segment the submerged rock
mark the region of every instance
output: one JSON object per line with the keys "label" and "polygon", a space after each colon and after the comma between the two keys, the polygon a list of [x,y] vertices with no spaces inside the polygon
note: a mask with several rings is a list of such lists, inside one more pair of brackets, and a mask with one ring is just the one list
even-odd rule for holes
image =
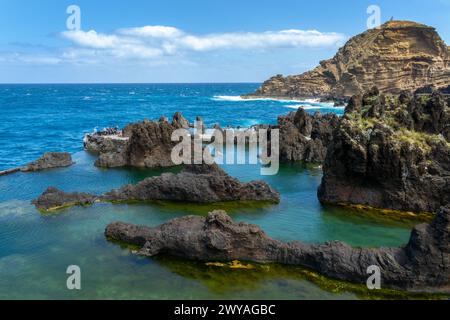
{"label": "submerged rock", "polygon": [[22,167],[7,170],[3,171],[0,171],[0,176],[21,171],[22,172],[33,172],[55,168],[68,167],[74,164],[71,157],[70,153],[60,152],[48,152],[50,153],[45,153],[42,157],[37,160],[30,163]]}
{"label": "submerged rock", "polygon": [[53,187],[49,187],[40,197],[32,202],[36,207],[37,209],[45,211],[58,209],[74,205],[82,205],[84,206],[93,204],[96,200],[97,197],[93,195],[85,193],[66,193],[57,189]]}
{"label": "submerged rock", "polygon": [[435,212],[442,206],[450,202],[450,110],[444,97],[440,93],[424,96],[414,96],[410,94],[403,94],[399,96],[384,96],[375,89],[363,95],[352,98],[342,119],[333,134],[333,142],[329,147],[324,165],[324,175],[318,194],[322,203],[365,205],[378,208],[417,212]]}
{"label": "submerged rock", "polygon": [[157,177],[148,178],[135,185],[128,185],[100,196],[85,194],[67,194],[54,188],[49,188],[46,192],[33,202],[38,209],[45,210],[74,205],[83,205],[97,201],[111,201],[115,202],[134,201],[148,201],[155,200],[178,201],[193,203],[207,203],[237,201],[265,201],[278,203],[280,199],[279,193],[263,181],[254,181],[247,183],[243,183],[231,177],[216,165],[203,165],[187,165],[184,170],[177,174],[167,173]]}
{"label": "submerged rock", "polygon": [[158,227],[153,228],[118,222],[111,223],[105,230],[105,235],[109,239],[139,246],[138,254],[151,257],[161,253],[193,260],[210,261],[231,261],[236,260],[262,262],[260,263],[272,262],[309,268],[329,277],[365,285],[369,275],[366,270],[371,266],[378,266],[381,271],[381,284],[383,288],[405,289],[415,291],[450,292],[450,205],[441,209],[432,223],[417,226],[412,232],[409,243],[405,247],[370,249],[353,248],[341,242],[333,242],[317,245],[298,242],[284,243],[268,237],[258,226],[244,223],[236,223],[223,211],[212,211],[207,217],[189,216],[173,220]]}

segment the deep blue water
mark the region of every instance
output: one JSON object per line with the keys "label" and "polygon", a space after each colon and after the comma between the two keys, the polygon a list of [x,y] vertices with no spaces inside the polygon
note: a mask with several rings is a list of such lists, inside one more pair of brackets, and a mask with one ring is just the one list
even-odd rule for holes
{"label": "deep blue water", "polygon": [[[144,118],[157,119],[163,114],[170,118],[175,112],[180,111],[192,122],[200,115],[208,126],[218,122],[223,126],[248,126],[259,123],[275,123],[278,116],[293,111],[292,107],[298,106],[300,102],[257,101],[240,101],[237,96],[254,91],[260,84],[113,84],[101,84],[87,85],[0,85],[0,170],[20,165],[39,157],[44,151],[63,151],[74,152],[82,150],[82,138],[84,134],[98,128],[118,126],[122,127],[131,122],[143,120]],[[318,110],[327,111],[322,104],[301,103],[312,108],[310,113]],[[333,110],[337,112],[343,112],[338,108]]]}
{"label": "deep blue water", "polygon": [[[106,170],[94,167],[95,157],[82,150],[83,133],[109,126],[121,126],[147,118],[154,119],[180,111],[192,122],[198,114],[209,124],[218,122],[223,126],[247,126],[257,123],[275,123],[278,116],[292,111],[300,104],[306,106],[309,112],[321,111],[342,113],[342,109],[336,109],[324,104],[275,101],[268,100],[240,101],[238,95],[256,90],[257,84],[181,84],[173,85],[0,85],[0,170],[21,165],[40,156],[44,151],[71,151],[76,162],[72,167],[34,173],[19,173],[0,177],[0,299],[47,299],[121,299],[199,299],[351,299],[371,296],[370,292],[359,295],[340,286],[333,290],[328,290],[305,278],[296,269],[270,266],[262,270],[233,270],[209,267],[204,264],[166,259],[146,259],[138,257],[125,248],[108,242],[104,236],[104,230],[108,223],[118,220],[133,223],[154,226],[187,214],[206,215],[211,209],[226,209],[235,220],[259,224],[270,236],[283,241],[299,240],[311,243],[320,243],[332,240],[342,240],[352,245],[370,247],[403,245],[408,239],[412,224],[401,221],[388,221],[354,213],[342,208],[325,208],[318,202],[316,194],[322,175],[320,167],[298,164],[282,165],[277,176],[260,177],[258,165],[224,166],[227,172],[240,180],[264,179],[281,193],[281,204],[262,206],[228,205],[206,206],[166,203],[137,204],[129,205],[99,204],[85,208],[72,208],[50,215],[42,215],[29,203],[51,185],[67,191],[81,191],[101,193],[128,183],[135,183],[147,177],[161,174],[161,170],[115,169]],[[82,290],[73,292],[66,289],[66,267],[77,264],[82,270]]]}

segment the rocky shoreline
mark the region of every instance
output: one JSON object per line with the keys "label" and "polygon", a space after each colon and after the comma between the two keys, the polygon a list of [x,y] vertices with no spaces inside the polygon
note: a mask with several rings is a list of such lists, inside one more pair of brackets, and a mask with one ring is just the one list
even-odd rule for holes
{"label": "rocky shoreline", "polygon": [[70,153],[60,152],[48,152],[50,153],[45,153],[42,157],[22,167],[10,169],[4,171],[0,171],[0,176],[14,173],[19,172],[34,172],[51,169],[58,168],[68,167],[74,164],[71,157]]}
{"label": "rocky shoreline", "polygon": [[264,263],[272,262],[309,268],[331,278],[362,284],[366,284],[368,277],[367,269],[372,266],[380,267],[382,287],[412,291],[437,292],[450,292],[450,206],[440,208],[431,224],[423,224],[415,227],[406,246],[397,248],[364,249],[351,247],[339,241],[316,245],[298,242],[284,243],[270,238],[257,226],[244,223],[236,223],[223,211],[213,211],[207,217],[189,216],[173,220],[161,226],[152,228],[117,222],[112,223],[105,229],[105,235],[108,239],[134,245],[139,247],[138,254],[149,257],[164,254],[200,261],[230,261],[237,260]]}
{"label": "rocky shoreline", "polygon": [[450,109],[444,96],[437,92],[427,96],[415,96],[408,94],[397,96],[384,96],[375,88],[362,96],[356,96],[352,98],[343,117],[333,133],[333,142],[329,147],[323,167],[324,175],[318,194],[319,200],[323,203],[363,205],[375,208],[417,212],[435,212],[450,201]]}
{"label": "rocky shoreline", "polygon": [[356,94],[369,90],[372,86],[376,86],[384,93],[398,94],[406,90],[413,92],[424,87],[442,88],[447,87],[450,81],[450,50],[434,28],[418,23],[407,21],[390,21],[377,28],[372,29],[351,38],[337,53],[332,59],[321,61],[319,66],[312,70],[302,74],[284,77],[280,75],[275,76],[266,81],[256,92],[243,96],[243,98],[267,97],[273,97],[285,99],[314,98],[337,100],[345,100]]}
{"label": "rocky shoreline", "polygon": [[[297,242],[285,243],[270,238],[257,226],[234,222],[222,211],[212,212],[207,218],[191,216],[174,220],[155,228],[135,226],[118,222],[108,225],[105,234],[109,239],[139,246],[139,254],[147,256],[166,254],[188,259],[206,261],[225,261],[240,260],[301,266],[315,271],[330,278],[362,284],[368,279],[367,266],[376,265],[382,270],[383,287],[423,292],[450,292],[449,274],[450,266],[450,197],[450,116],[449,99],[441,92],[414,94],[384,95],[375,87],[363,95],[355,95],[349,101],[342,119],[333,114],[310,114],[303,109],[278,118],[278,125],[257,125],[252,129],[267,128],[270,143],[271,130],[280,129],[280,160],[286,163],[299,161],[323,164],[323,179],[317,194],[321,203],[368,207],[382,210],[405,211],[414,213],[437,212],[432,223],[415,226],[408,245],[403,247],[371,249],[354,248],[339,241],[314,245]],[[254,201],[280,203],[280,194],[264,181],[241,182],[231,177],[216,165],[186,165],[179,174],[167,173],[99,195],[84,193],[67,193],[51,186],[33,203],[39,211],[46,212],[73,206],[89,206],[99,202],[170,201],[201,204]],[[120,131],[88,135],[85,139],[85,149],[99,155],[96,165],[103,167],[129,166],[152,168],[171,167],[172,132],[178,128],[193,128],[180,113],[176,113],[171,123],[164,116],[158,121],[145,121],[129,125]],[[28,165],[27,170],[31,171],[73,164],[66,156],[45,155],[42,159]],[[223,130],[218,125],[213,130]]]}
{"label": "rocky shoreline", "polygon": [[157,200],[193,203],[212,203],[236,201],[261,201],[273,203],[280,202],[280,194],[263,181],[254,181],[243,183],[231,177],[216,165],[204,165],[188,165],[179,174],[167,173],[157,177],[148,178],[135,185],[128,185],[116,190],[111,191],[99,196],[85,193],[66,193],[53,187],[48,188],[40,197],[32,201],[36,208],[42,211],[50,211],[71,206],[79,205],[83,206],[90,205],[96,202],[152,201]]}

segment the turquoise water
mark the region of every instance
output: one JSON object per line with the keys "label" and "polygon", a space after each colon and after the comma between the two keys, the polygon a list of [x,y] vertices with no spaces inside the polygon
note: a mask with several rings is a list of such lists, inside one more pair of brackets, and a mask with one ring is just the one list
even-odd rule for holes
{"label": "turquoise water", "polygon": [[[95,157],[81,150],[83,132],[91,131],[96,126],[122,125],[145,117],[156,118],[162,113],[169,115],[178,110],[183,112],[191,120],[199,113],[207,123],[219,122],[223,125],[247,125],[256,122],[275,122],[278,115],[288,113],[299,102],[254,101],[242,102],[232,97],[252,90],[258,85],[219,85],[53,86],[0,86],[1,113],[0,168],[4,169],[24,163],[49,150],[67,150],[74,153],[75,166],[68,168],[29,174],[21,173],[0,177],[0,299],[47,299],[138,299],[251,299],[352,299],[365,297],[349,289],[329,290],[305,277],[295,268],[271,266],[267,269],[237,270],[209,267],[203,264],[165,258],[149,259],[136,256],[127,249],[106,241],[103,233],[107,224],[116,220],[153,226],[187,214],[205,215],[211,209],[225,208],[235,220],[258,224],[272,237],[285,241],[296,240],[317,243],[333,240],[342,240],[356,246],[374,247],[402,245],[408,240],[411,227],[410,223],[375,220],[342,209],[322,207],[317,200],[316,191],[321,179],[321,168],[296,164],[282,166],[277,176],[260,177],[258,166],[224,166],[227,172],[244,181],[262,178],[281,192],[281,203],[277,205],[252,206],[226,205],[208,206],[155,203],[126,205],[100,204],[85,208],[70,208],[53,215],[43,216],[29,203],[51,185],[67,191],[83,191],[99,193],[130,183],[135,183],[146,177],[161,174],[160,170],[115,169],[104,170],[94,167]],[[69,265],[79,265],[82,271],[82,291],[69,291],[66,287],[66,270]],[[324,111],[342,112],[325,105],[314,105]]]}

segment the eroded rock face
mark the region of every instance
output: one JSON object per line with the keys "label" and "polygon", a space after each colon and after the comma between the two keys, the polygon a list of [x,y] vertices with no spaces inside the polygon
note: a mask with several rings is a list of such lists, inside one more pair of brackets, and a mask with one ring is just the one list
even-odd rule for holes
{"label": "eroded rock face", "polygon": [[98,136],[94,135],[85,137],[85,145],[88,150],[99,153],[99,157],[95,164],[100,167],[119,167],[128,166],[150,168],[161,168],[175,166],[171,159],[171,153],[173,148],[177,143],[171,141],[172,133],[177,129],[189,129],[189,122],[178,112],[174,115],[172,123],[169,123],[166,118],[162,117],[159,121],[145,121],[128,125],[123,131],[123,137],[109,136]]}
{"label": "eroded rock face", "polygon": [[324,176],[318,193],[320,201],[327,203],[367,205],[372,207],[417,212],[435,212],[441,206],[450,202],[450,137],[449,133],[450,111],[445,98],[439,93],[428,96],[413,96],[409,94],[403,94],[399,96],[384,96],[375,89],[363,96],[356,96],[351,99],[345,114],[333,135],[333,142],[329,147],[324,167]]}
{"label": "eroded rock face", "polygon": [[92,203],[96,201],[147,201],[156,200],[179,201],[191,203],[207,203],[237,201],[265,201],[277,203],[280,198],[279,193],[263,181],[254,181],[247,183],[243,183],[231,177],[216,165],[204,165],[188,165],[180,174],[167,173],[157,177],[148,178],[135,185],[128,185],[100,196],[85,194],[68,194],[54,188],[49,188],[46,192],[33,202],[39,210],[49,210],[65,206],[84,205],[88,202]]}
{"label": "eroded rock face", "polygon": [[325,158],[328,146],[332,141],[332,132],[338,123],[339,119],[335,114],[329,114],[323,115],[318,112],[313,115],[308,114],[305,110],[300,108],[297,112],[293,112],[283,117],[279,117],[278,122],[278,127],[280,131],[280,160],[285,162],[288,161],[300,161],[318,163],[322,163]]}
{"label": "eroded rock face", "polygon": [[213,211],[207,217],[189,216],[173,220],[158,227],[152,228],[116,222],[107,226],[105,234],[109,239],[136,245],[140,247],[138,254],[151,257],[160,254],[165,254],[194,260],[209,261],[229,261],[236,260],[262,262],[273,262],[306,267],[333,278],[362,284],[366,283],[368,277],[367,268],[374,265],[381,269],[382,286],[411,290],[446,291],[450,290],[450,207],[446,206],[438,212],[434,221],[430,224],[419,225],[413,230],[410,241],[405,247],[393,248],[367,249],[353,248],[341,242],[332,242],[318,245],[314,245],[297,242],[285,243],[269,238],[258,226],[244,223],[236,223],[223,211]]}
{"label": "eroded rock face", "polygon": [[350,39],[338,52],[334,58],[321,62],[319,66],[313,70],[300,75],[284,77],[280,75],[274,77],[265,82],[251,97],[299,98],[318,97],[335,99],[339,97],[349,97],[368,90],[373,86],[377,86],[382,93],[399,93],[404,90],[412,91],[428,85],[437,88],[448,86],[450,79],[450,51],[444,42],[433,28],[417,23],[405,21],[389,21],[377,29],[372,29]]}
{"label": "eroded rock face", "polygon": [[4,171],[0,171],[0,176],[3,175],[14,173],[19,171],[24,172],[34,172],[44,170],[57,168],[68,167],[74,164],[71,157],[70,153],[60,152],[48,152],[50,153],[45,153],[42,157],[37,160],[30,163],[22,167],[11,169]]}

